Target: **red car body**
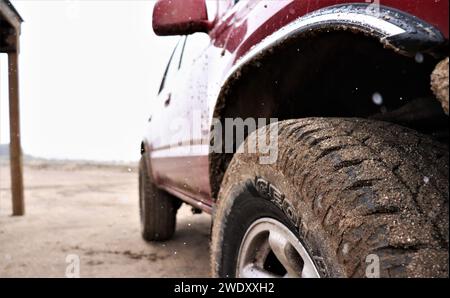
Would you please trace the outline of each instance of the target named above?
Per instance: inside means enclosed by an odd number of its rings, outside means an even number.
[[[142,149],[150,158],[152,165],[152,173],[158,186],[202,210],[211,214],[214,202],[211,186],[211,181],[209,154],[210,130],[221,92],[226,88],[226,82],[238,69],[240,65],[258,52],[267,38],[307,15],[340,4],[360,2],[369,5],[366,1],[329,0],[239,1],[236,5],[232,0],[208,1],[209,19],[192,31],[208,31],[208,33],[199,33],[182,40],[173,55],[158,97],[153,103],[151,119],[144,140]],[[448,40],[449,29],[448,18],[449,0],[382,0],[380,4],[393,10],[395,15],[398,11],[408,16],[412,15],[410,20],[419,19],[430,25],[442,34],[443,39]],[[186,2],[185,10],[199,11],[199,17],[203,12],[201,6],[203,1],[190,0]],[[188,55],[183,51],[192,45],[192,50]],[[154,18],[164,18],[158,15],[159,11],[155,9]],[[201,119],[197,125],[193,119]]]

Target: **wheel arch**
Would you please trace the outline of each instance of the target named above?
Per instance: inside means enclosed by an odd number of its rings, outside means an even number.
[[[213,117],[223,122],[225,118],[247,117],[264,118],[276,117],[281,120],[304,117],[341,117],[345,116],[366,117],[381,107],[371,106],[370,92],[378,92],[384,95],[385,104],[396,108],[400,103],[395,98],[402,100],[397,92],[388,95],[387,89],[393,90],[391,83],[395,75],[403,75],[401,82],[403,89],[413,86],[411,91],[424,96],[431,94],[429,86],[429,76],[438,57],[443,57],[449,43],[436,28],[409,14],[383,6],[377,7],[366,4],[344,4],[319,10],[297,20],[268,37],[245,55],[232,67],[222,85],[214,110]],[[210,153],[209,158],[209,171],[212,197],[216,198],[224,174],[233,154],[219,153]],[[345,98],[346,94],[353,99],[351,87],[353,82],[361,83],[362,69],[382,67],[367,79],[370,84],[364,84],[364,90],[367,101],[363,104]],[[324,82],[333,86],[328,93],[323,89],[321,96],[311,99],[312,91],[321,87],[317,82]],[[337,87],[342,88],[337,97],[340,99],[333,104],[330,95]],[[333,67],[340,68],[335,74],[329,72]],[[370,90],[375,86],[378,86],[384,90]],[[392,63],[385,68],[381,62]],[[417,64],[417,58],[426,60]],[[359,54],[357,60],[352,54]],[[385,78],[380,74],[390,74]],[[386,86],[379,85],[381,80]],[[353,50],[346,54],[347,49]],[[285,98],[289,98],[288,105]]]

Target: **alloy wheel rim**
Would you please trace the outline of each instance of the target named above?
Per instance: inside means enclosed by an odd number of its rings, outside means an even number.
[[[275,278],[286,277],[319,278],[320,276],[316,267],[303,244],[299,241],[295,234],[279,221],[271,218],[261,218],[256,221],[249,227],[244,236],[240,246],[237,263],[236,276],[244,278]]]

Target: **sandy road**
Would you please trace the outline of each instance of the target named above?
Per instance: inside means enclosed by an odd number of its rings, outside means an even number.
[[[209,240],[210,218],[207,214],[192,215],[189,207],[185,205],[179,210],[176,235],[172,241],[150,244],[141,240],[139,231],[137,179],[136,169],[125,166],[106,166],[69,163],[29,162],[25,165],[26,203],[26,217],[11,217],[9,167],[4,163],[0,165],[0,277],[65,277],[67,264],[66,257],[73,254],[80,257],[80,277],[204,277],[209,275]]]

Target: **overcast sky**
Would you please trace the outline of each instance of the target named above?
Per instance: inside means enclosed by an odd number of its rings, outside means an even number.
[[[45,158],[129,161],[138,159],[140,142],[149,113],[149,101],[154,99],[166,64],[177,37],[156,37],[152,32],[151,21],[153,1],[149,0],[81,0],[42,1],[38,0],[11,0],[25,21],[22,28],[20,64],[22,143],[25,153]],[[7,80],[6,58],[3,54],[0,61],[0,125],[0,143],[9,143],[8,108],[6,88]]]

